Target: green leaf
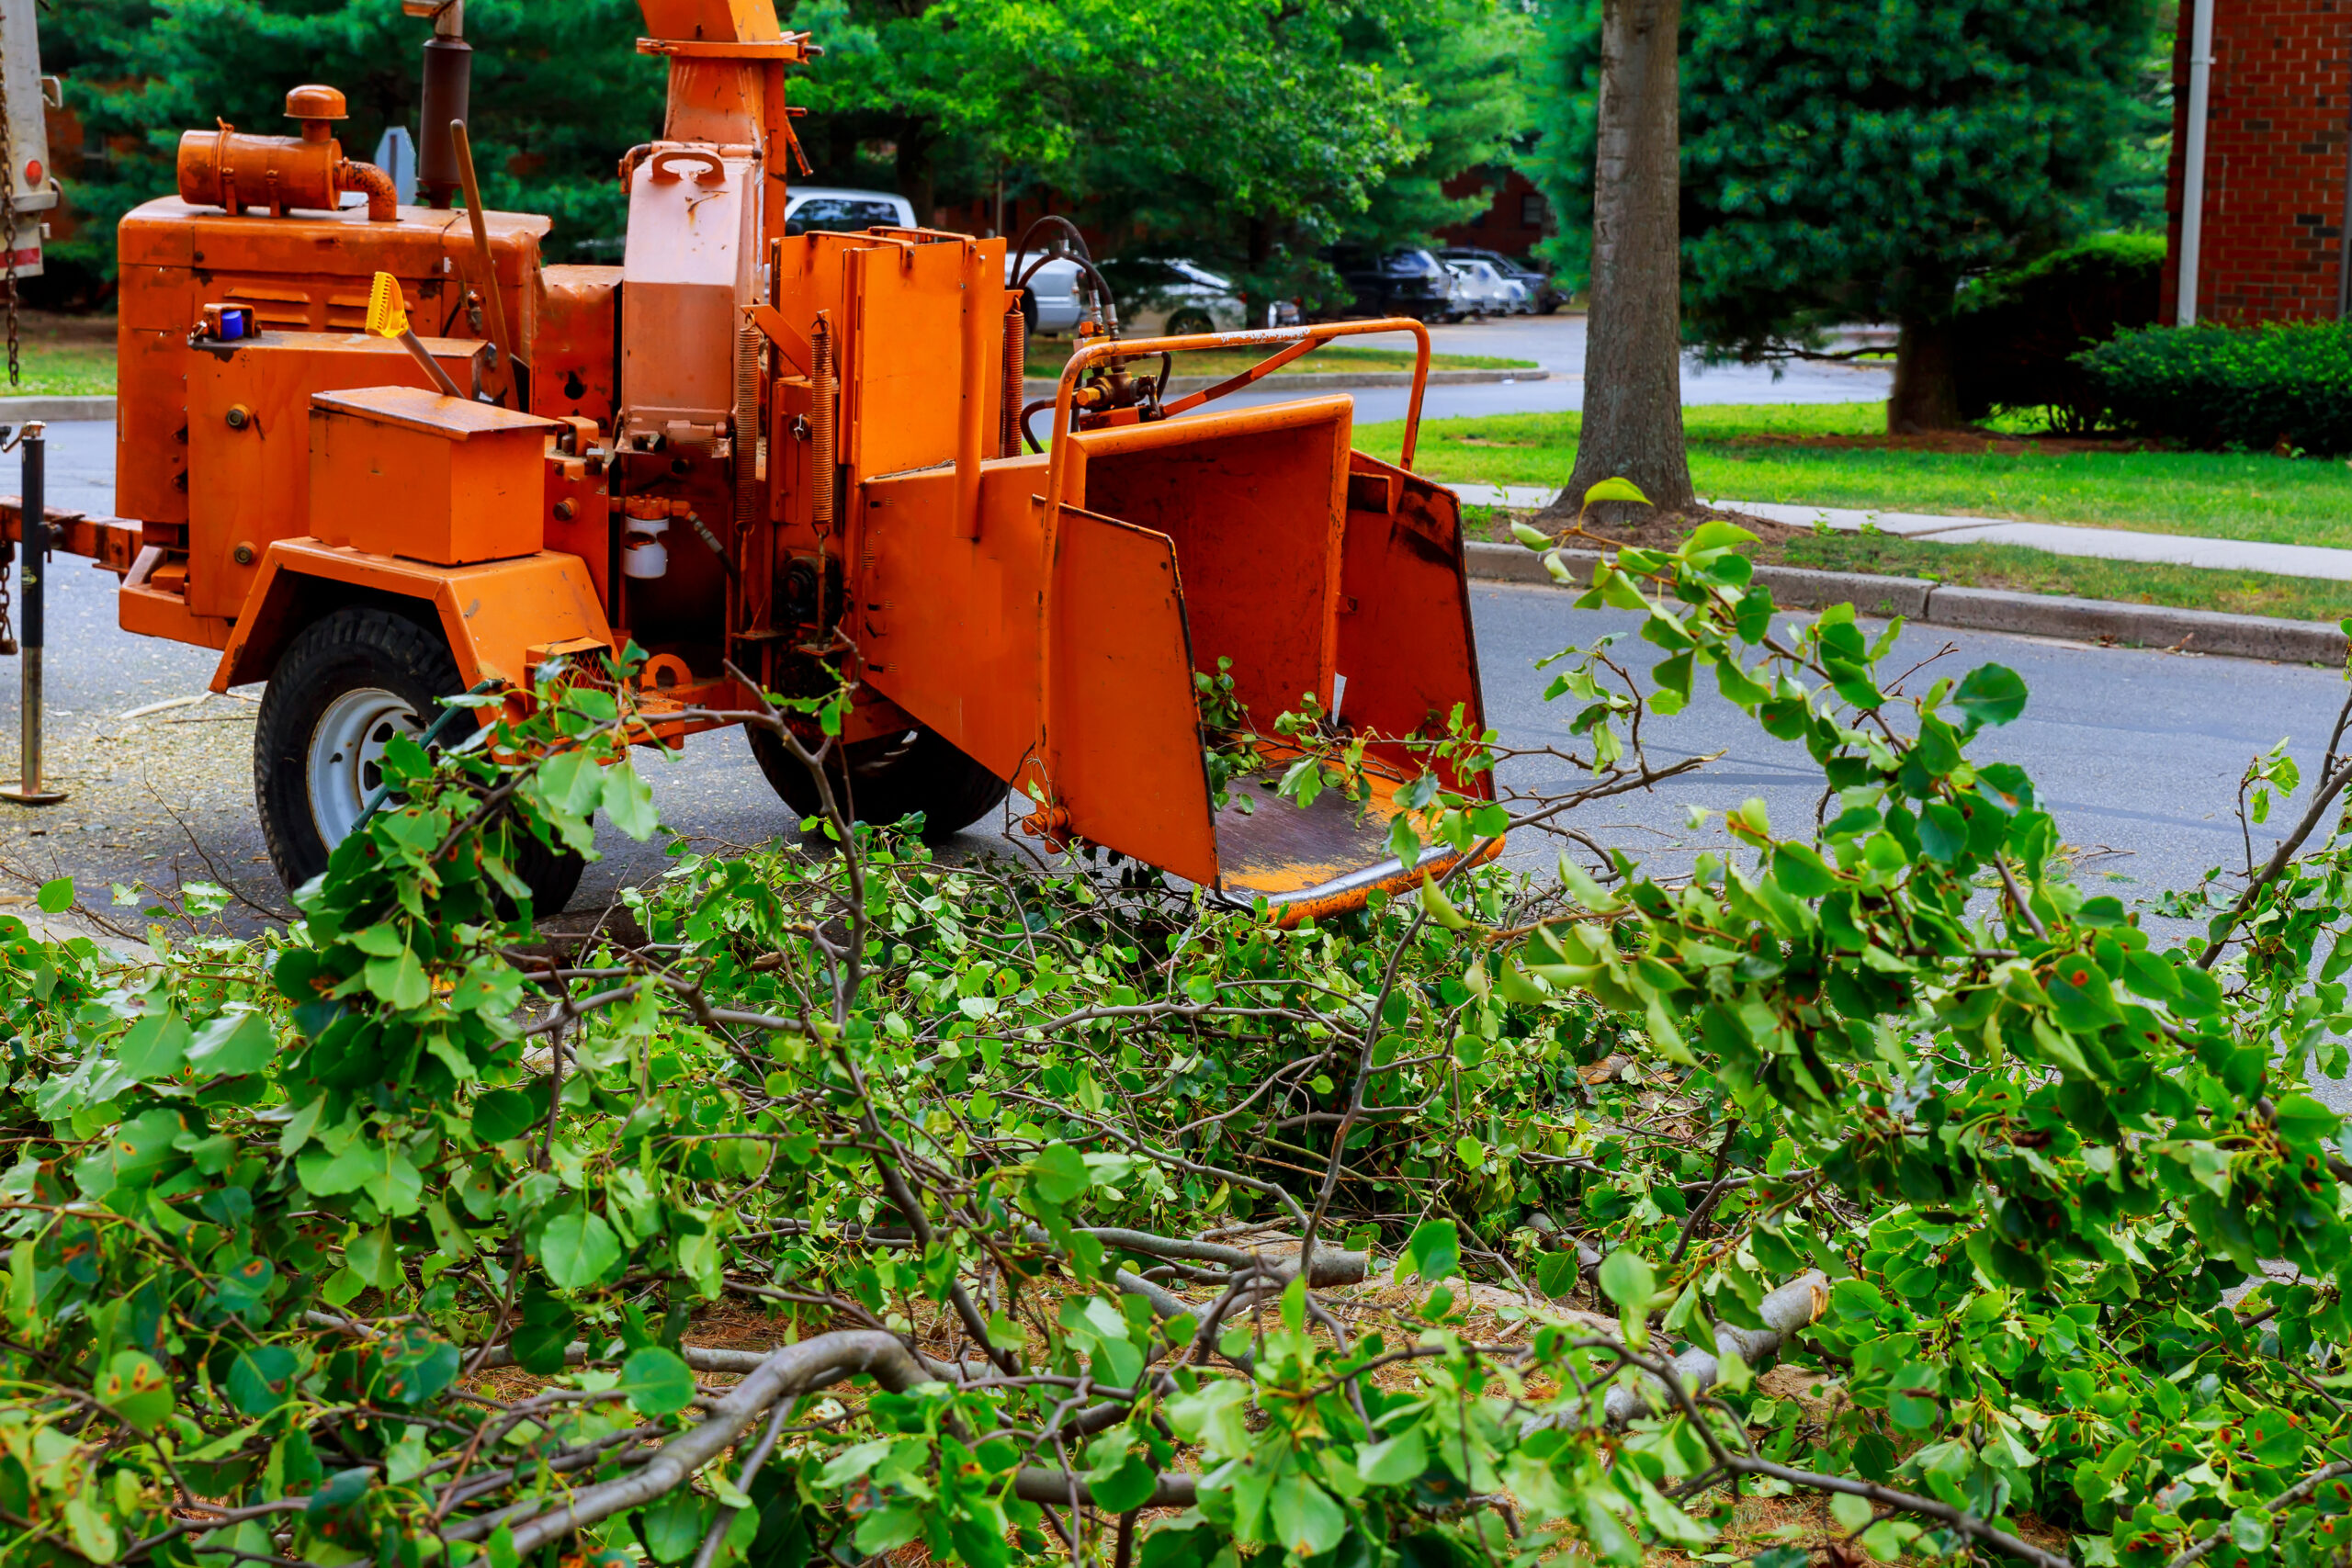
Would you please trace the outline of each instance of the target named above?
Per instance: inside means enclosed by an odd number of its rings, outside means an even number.
[[[130,1028],[116,1052],[124,1069],[141,1080],[150,1081],[173,1076],[183,1066],[192,1034],[187,1025],[175,1006],[160,1012],[151,1011]]]
[[[1267,1502],[1279,1543],[1300,1559],[1319,1555],[1335,1548],[1346,1531],[1346,1518],[1335,1499],[1304,1474],[1295,1472],[1275,1483]]]
[[[1029,1164],[1029,1185],[1031,1192],[1042,1201],[1057,1207],[1076,1200],[1088,1190],[1092,1178],[1080,1152],[1064,1143],[1046,1145]]]
[[[1742,526],[1721,519],[1713,519],[1701,524],[1684,542],[1680,551],[1687,556],[1729,547],[1756,540],[1758,536]]]
[[[708,1511],[717,1505],[688,1489],[676,1490],[647,1507],[638,1519],[638,1530],[652,1561],[664,1565],[684,1562],[694,1554],[708,1527]]]
[[[475,1137],[486,1145],[506,1142],[540,1124],[547,1113],[544,1099],[537,1102],[523,1089],[508,1088],[488,1090],[478,1096],[473,1105],[471,1123]]]
[[[922,1514],[915,1508],[905,1505],[895,1505],[865,1516],[854,1537],[857,1551],[870,1556],[892,1551],[915,1539],[922,1529]]]
[[[1829,1502],[1830,1512],[1839,1526],[1850,1534],[1865,1528],[1875,1515],[1875,1509],[1868,1499],[1849,1494],[1832,1494]]]
[[[2274,1124],[2282,1137],[2294,1145],[2312,1145],[2324,1143],[2335,1136],[2340,1120],[2336,1112],[2309,1095],[2288,1093],[2276,1101]]]
[[[562,1370],[577,1319],[570,1307],[543,1290],[536,1287],[526,1292],[521,1307],[521,1325],[513,1333],[509,1346],[519,1367],[536,1375],[549,1376]]]
[[[673,1351],[654,1344],[637,1348],[624,1361],[617,1388],[637,1410],[649,1416],[667,1416],[687,1407],[695,1394],[695,1376],[683,1359]]]
[[[1953,703],[1975,727],[2005,725],[2019,716],[2027,704],[2028,687],[2014,671],[1997,664],[1986,664],[1969,672],[1953,694]]]
[[[584,1289],[595,1283],[620,1259],[621,1252],[616,1236],[603,1216],[577,1206],[549,1220],[542,1237],[541,1258],[550,1280],[562,1289]]]
[[[1158,1474],[1144,1455],[1128,1452],[1120,1464],[1107,1473],[1098,1469],[1088,1482],[1088,1493],[1095,1505],[1109,1514],[1123,1514],[1145,1505],[1155,1493]]]
[[[608,821],[633,839],[641,842],[650,838],[659,823],[650,786],[625,760],[606,770],[602,793],[602,806]]]
[[[1380,1485],[1401,1485],[1419,1476],[1429,1466],[1422,1428],[1415,1425],[1395,1438],[1359,1449],[1356,1460],[1357,1472],[1368,1483]]]
[[[1582,504],[1585,508],[1605,502],[1628,502],[1648,506],[1653,504],[1644,492],[1631,480],[1617,476],[1599,481],[1585,492]]]
[[[1460,1257],[1457,1227],[1451,1220],[1426,1221],[1416,1229],[1398,1259],[1395,1272],[1400,1280],[1408,1274],[1432,1283],[1449,1277],[1458,1271]]]
[[[198,1032],[187,1054],[187,1063],[204,1076],[238,1077],[258,1073],[269,1066],[276,1055],[277,1040],[266,1016],[255,1011],[212,1020]]]
[[[269,1414],[288,1398],[300,1364],[294,1351],[281,1345],[251,1346],[240,1350],[232,1362],[226,1385],[232,1402],[242,1415],[257,1417]]]
[[[142,1430],[152,1430],[173,1410],[174,1392],[169,1379],[154,1359],[136,1350],[121,1350],[113,1357],[106,1372],[99,1377],[93,1391],[96,1400],[128,1423]]]
[[[363,980],[369,992],[390,1007],[403,1011],[423,1008],[430,998],[429,981],[414,953],[404,947],[396,956],[371,960],[363,969]]]
[[[1523,522],[1515,521],[1510,524],[1510,531],[1515,538],[1526,547],[1532,550],[1542,550],[1550,548],[1555,544],[1551,536]]]
[[[75,888],[71,877],[62,877],[44,884],[39,890],[36,900],[37,908],[45,914],[53,915],[62,914],[72,908],[75,900]]]
[[[1639,1254],[1629,1248],[1621,1248],[1603,1261],[1599,1271],[1598,1280],[1604,1293],[1622,1307],[1633,1311],[1645,1311],[1657,1288],[1653,1269]]]

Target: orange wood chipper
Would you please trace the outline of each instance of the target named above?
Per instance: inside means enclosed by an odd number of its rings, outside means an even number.
[[[497,682],[526,702],[539,666],[636,644],[650,655],[638,679],[661,744],[710,724],[695,712],[757,707],[736,671],[783,694],[855,687],[837,761],[861,818],[882,822],[920,811],[934,838],[971,825],[1020,789],[1032,833],[1119,852],[1241,901],[1261,897],[1289,918],[1343,909],[1411,876],[1385,847],[1396,791],[1425,770],[1414,744],[1482,720],[1456,501],[1448,491],[1351,448],[1351,400],[1336,395],[1177,418],[1335,336],[1381,330],[1417,333],[1416,423],[1430,347],[1419,323],[1392,321],[1148,340],[1083,338],[1052,399],[1043,452],[1024,439],[1023,317],[1001,240],[916,229],[786,234],[787,73],[821,51],[779,25],[773,0],[642,0],[645,52],[668,60],[667,124],[621,163],[629,221],[620,266],[544,265],[545,217],[399,204],[383,172],[345,158],[334,133],[342,95],[305,86],[288,98],[299,136],[192,130],[180,145],[177,197],[148,202],[120,223],[119,520],[57,519],[53,536],[119,572],[123,627],[221,650],[213,689],[266,680],[254,750],[258,808],[277,869],[292,885],[316,874],[377,787],[386,743],[423,729],[445,698]],[[1313,703],[1365,749],[1376,782],[1368,807],[1329,795],[1303,811],[1265,793],[1214,809],[1194,676],[1224,660],[1257,723]],[[458,6],[405,0],[437,28],[427,51],[424,181],[435,201],[470,180]],[[1253,369],[1201,393],[1169,396],[1167,355],[1239,344],[1270,351]],[[372,279],[389,273],[418,326],[418,353],[364,330]],[[812,809],[814,783],[769,734],[751,731],[759,765],[795,812]],[[579,863],[551,854],[533,879],[540,915],[570,897]],[[1446,785],[1485,798],[1483,774],[1447,772]]]

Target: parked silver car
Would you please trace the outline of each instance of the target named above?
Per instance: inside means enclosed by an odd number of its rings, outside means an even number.
[[[848,188],[809,186],[792,189],[786,209],[786,231],[792,235],[808,231],[857,232],[875,227],[920,228],[910,202],[892,193]],[[1075,262],[1053,257],[1035,266],[1023,294],[1023,310],[1031,333],[1060,334],[1073,332],[1084,314],[1085,300],[1080,287],[1080,271]],[[1008,254],[1005,282],[1012,286],[1014,257]]]
[[[1123,332],[1130,336],[1182,335],[1295,323],[1299,316],[1295,302],[1279,299],[1255,310],[1227,277],[1182,258],[1120,257],[1105,262],[1102,268],[1115,295]]]
[[[1469,316],[1499,316],[1523,312],[1531,308],[1529,293],[1524,286],[1499,274],[1490,263],[1481,260],[1446,262],[1445,265],[1456,279],[1453,320]]]

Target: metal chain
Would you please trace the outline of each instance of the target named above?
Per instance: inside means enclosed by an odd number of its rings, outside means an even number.
[[[9,385],[14,388],[21,385],[18,303],[16,269],[17,219],[16,197],[17,169],[6,88],[6,61],[0,57],[0,208],[5,208],[5,214],[0,216],[0,242],[6,245],[6,361]]]

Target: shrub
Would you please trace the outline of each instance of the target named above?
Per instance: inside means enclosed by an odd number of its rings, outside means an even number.
[[[1962,417],[1974,421],[1996,412],[2039,411],[2053,429],[2080,434],[2109,423],[2107,393],[2075,357],[2086,347],[2156,320],[2165,243],[2161,235],[2118,234],[2094,237],[1979,284],[1962,298],[1954,342],[1955,376]]]
[[[2245,328],[2211,324],[2152,328],[2123,335],[2076,356],[2119,417],[2136,427],[2207,448],[2294,449],[2334,456],[2352,452],[2352,335],[2337,323],[2299,322]]]

